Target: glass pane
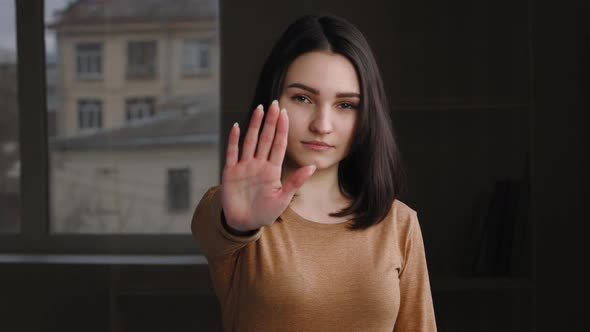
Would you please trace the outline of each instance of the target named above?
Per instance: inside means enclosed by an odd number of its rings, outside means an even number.
[[[19,141],[19,121],[17,91],[17,56],[16,43],[15,6],[14,1],[0,1],[0,124],[0,233],[17,233],[20,229],[20,164]]]
[[[49,121],[51,233],[97,234],[178,233],[189,234],[194,201],[203,195],[206,189],[217,184],[219,177],[218,138],[220,113],[219,106],[219,61],[218,0],[193,0],[178,2],[152,1],[147,5],[138,1],[84,1],[46,0],[48,103]],[[209,75],[187,77],[179,65],[185,61],[185,40],[208,40]]]

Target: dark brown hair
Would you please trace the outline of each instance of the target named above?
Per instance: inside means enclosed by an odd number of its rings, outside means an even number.
[[[340,192],[353,199],[351,206],[329,215],[335,217],[342,217],[353,215],[349,229],[354,230],[366,229],[382,221],[386,216],[404,186],[405,178],[391,121],[389,106],[380,73],[370,46],[360,31],[353,25],[344,19],[331,15],[324,16],[306,15],[293,22],[286,30],[274,46],[262,69],[251,106],[250,119],[256,106],[260,104],[268,105],[281,95],[284,80],[289,66],[296,58],[305,53],[318,50],[325,50],[345,56],[354,66],[360,81],[361,95],[358,123],[349,154],[339,164],[338,175]]]

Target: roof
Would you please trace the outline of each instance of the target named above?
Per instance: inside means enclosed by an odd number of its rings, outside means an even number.
[[[17,50],[8,48],[2,47],[0,45],[0,64],[4,65],[5,64],[16,64],[16,51]]]
[[[183,20],[191,21],[196,19],[200,20],[217,19],[219,10],[218,0],[176,0],[172,1],[166,0],[79,0],[73,2],[65,8],[57,15],[55,21],[49,25],[55,27],[70,25],[101,23],[117,23],[144,22],[168,20],[182,21]]]
[[[69,137],[56,137],[50,138],[50,148],[58,150],[123,149],[131,149],[139,147],[154,147],[172,145],[201,144],[217,144],[219,140],[219,112],[209,110],[198,112],[179,112],[168,114],[163,114],[144,121],[128,124],[121,127],[101,130],[97,132]]]

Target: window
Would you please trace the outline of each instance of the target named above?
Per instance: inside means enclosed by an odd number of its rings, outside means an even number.
[[[182,63],[182,72],[184,75],[205,74],[210,73],[210,42],[196,39],[188,39],[183,42]]]
[[[211,47],[218,47],[218,3],[214,0],[198,6],[172,6],[166,1],[155,1],[148,8],[142,3],[131,2],[123,8],[116,2],[54,0],[50,1],[0,1],[0,13],[4,13],[0,28],[5,38],[0,38],[0,73],[5,85],[0,82],[0,109],[5,112],[0,121],[0,249],[4,252],[71,254],[76,253],[103,254],[162,254],[195,253],[195,245],[188,226],[196,199],[210,187],[219,183],[219,117],[218,68],[211,67],[211,76],[198,80],[182,80],[179,76],[183,42],[187,35],[212,40]],[[168,170],[181,168],[190,174],[191,183],[171,184],[173,200],[168,197]],[[131,124],[126,121],[128,97],[133,120],[166,112],[167,116]],[[128,72],[137,76],[152,74],[150,81],[126,80]],[[96,76],[100,81],[89,86],[82,81]],[[18,83],[29,90],[25,96],[17,93]],[[131,19],[143,22],[129,29]],[[190,112],[191,107],[200,108],[203,112]],[[210,64],[218,65],[217,59],[209,59]],[[16,36],[21,52],[16,53]],[[217,49],[210,49],[212,55],[220,54]],[[15,34],[15,22],[20,32]],[[20,20],[10,19],[17,14]]]
[[[99,43],[80,43],[76,45],[76,70],[78,79],[84,80],[85,79],[100,79],[102,75],[102,45]]]
[[[127,77],[149,78],[154,77],[156,73],[156,66],[157,50],[155,41],[129,41],[127,45]]]
[[[126,121],[131,122],[152,117],[154,116],[155,112],[155,99],[150,97],[143,98],[128,98],[126,101]]]
[[[185,211],[189,209],[190,195],[190,169],[187,168],[183,169],[168,169],[168,207],[169,211]]]
[[[100,128],[102,127],[102,101],[95,99],[82,99],[78,101],[78,123],[79,129]]]

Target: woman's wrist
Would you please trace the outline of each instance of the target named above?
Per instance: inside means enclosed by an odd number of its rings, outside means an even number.
[[[233,235],[238,236],[250,236],[255,234],[258,230],[258,229],[251,230],[247,231],[240,231],[233,228],[228,224],[224,214],[223,209],[221,209],[221,221],[224,228],[227,232]]]

